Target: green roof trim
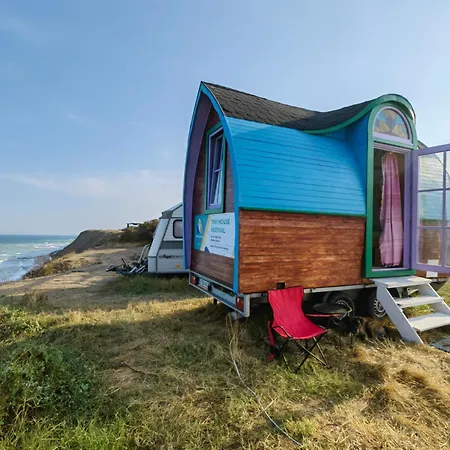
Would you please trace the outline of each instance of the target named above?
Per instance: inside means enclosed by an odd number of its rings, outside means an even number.
[[[320,134],[332,132],[348,126],[355,122],[370,112],[378,106],[387,103],[395,103],[395,106],[399,108],[403,113],[407,115],[407,118],[415,123],[415,112],[409,101],[403,96],[396,94],[385,94],[370,102],[359,112],[354,116],[347,120],[335,126],[318,130],[303,130],[306,132],[312,134]]]

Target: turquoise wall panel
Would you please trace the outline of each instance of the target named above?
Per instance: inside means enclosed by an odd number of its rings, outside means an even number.
[[[368,128],[369,114],[368,114],[353,124],[347,129],[348,141],[356,158],[360,175],[364,188],[364,192],[366,192],[367,166],[368,137]]]
[[[365,215],[366,211],[365,200],[365,180],[361,177],[358,158],[356,157],[351,144],[340,135],[338,139],[327,136],[310,134],[296,130],[232,118],[226,118],[231,135],[237,170],[235,176],[239,177],[239,190],[238,197],[239,207],[245,208],[316,213]]]

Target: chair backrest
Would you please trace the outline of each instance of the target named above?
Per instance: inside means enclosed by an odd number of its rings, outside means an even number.
[[[277,326],[283,327],[290,336],[295,337],[302,336],[306,329],[309,329],[312,323],[304,314],[302,308],[304,294],[304,290],[302,286],[270,291],[268,293],[268,300],[271,306],[273,313],[273,319],[272,326],[275,330]]]

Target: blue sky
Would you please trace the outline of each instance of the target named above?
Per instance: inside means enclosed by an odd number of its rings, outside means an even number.
[[[50,1],[19,0],[0,2],[0,209],[0,233],[75,233],[88,228],[118,228],[130,221],[141,221],[158,216],[161,210],[181,200],[182,180],[187,135],[199,82],[203,79],[284,102],[317,110],[329,110],[392,92],[404,95],[411,101],[417,113],[419,138],[431,146],[450,142],[450,69],[448,24],[450,19],[450,3],[445,0],[429,3],[416,0],[364,2],[360,1],[247,0],[209,1],[104,0]]]

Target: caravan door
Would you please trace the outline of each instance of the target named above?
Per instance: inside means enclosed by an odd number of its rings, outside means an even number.
[[[441,273],[450,274],[450,179],[449,175],[450,163],[450,144],[441,146],[421,149],[413,152],[413,184],[412,219],[412,264],[415,269]]]

